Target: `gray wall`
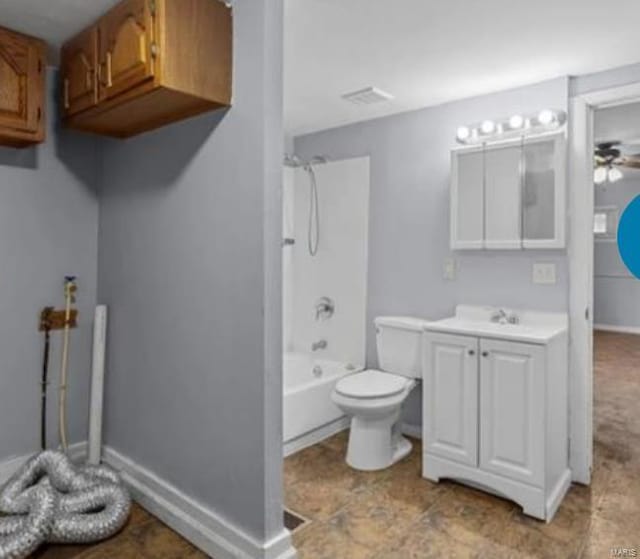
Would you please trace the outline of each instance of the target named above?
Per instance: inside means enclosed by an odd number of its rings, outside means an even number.
[[[53,92],[57,74],[51,69],[48,73],[49,102],[47,143],[23,150],[0,148],[0,260],[3,264],[0,288],[0,356],[0,462],[12,456],[33,452],[39,448],[40,380],[42,361],[42,337],[37,331],[40,309],[50,305],[60,308],[64,305],[63,280],[64,275],[77,275],[79,283],[78,306],[80,313],[80,329],[72,331],[69,376],[69,433],[71,442],[86,440],[91,347],[91,329],[96,296],[98,197],[95,191],[99,169],[99,157],[95,140],[58,129]],[[57,446],[57,385],[60,366],[60,333],[54,333],[50,372],[52,384],[49,388],[49,443]]]
[[[640,64],[635,64],[615,68],[605,71],[574,77],[570,81],[570,93],[572,97],[592,92],[616,87],[620,87],[640,82]]]
[[[106,433],[106,442],[262,541],[282,528],[281,327],[281,214],[282,100],[281,1],[238,0],[234,2],[235,84],[233,107],[126,141],[110,141],[105,144],[99,251],[99,299],[110,306]]]
[[[596,325],[623,327],[640,328],[640,282],[628,270],[619,256],[616,239],[606,240],[595,240],[594,251],[594,321]],[[596,111],[594,120],[595,136],[598,141],[617,140],[638,144],[640,149],[640,102]],[[640,194],[640,170],[623,169],[624,179],[614,184],[595,185],[595,206],[616,207],[620,217],[627,205]]]
[[[377,365],[373,320],[377,315],[404,314],[435,319],[450,315],[457,303],[497,305],[566,311],[568,291],[566,255],[565,251],[529,252],[463,252],[453,255],[459,265],[456,281],[443,280],[443,261],[452,254],[449,249],[449,200],[450,148],[455,144],[455,132],[458,126],[490,118],[507,117],[515,113],[536,111],[543,107],[567,109],[568,80],[563,78],[523,88],[470,99],[324,131],[295,138],[296,153],[304,157],[323,154],[335,159],[365,155],[371,155],[371,179],[367,353],[370,367]],[[531,280],[532,265],[535,260],[552,261],[557,264],[558,283],[553,286],[534,285]],[[407,406],[407,420],[419,424],[419,391],[415,391],[412,402]]]

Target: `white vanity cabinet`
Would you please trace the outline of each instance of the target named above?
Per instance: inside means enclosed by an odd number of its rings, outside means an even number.
[[[558,331],[549,339],[532,337],[526,342],[518,340],[520,331],[527,339],[527,328],[507,325],[508,337],[499,340],[499,334],[476,332],[467,323],[460,334],[456,332],[454,321],[448,320],[438,332],[438,323],[432,323],[425,332],[424,346],[423,431],[423,476],[434,481],[449,478],[474,485],[515,501],[523,507],[525,513],[544,520],[551,520],[569,486],[571,477],[568,465],[568,378],[566,333]]]
[[[561,248],[565,246],[566,148],[564,131],[554,133],[487,144],[457,148],[452,151],[451,192],[451,249],[456,250],[485,249],[528,249]]]

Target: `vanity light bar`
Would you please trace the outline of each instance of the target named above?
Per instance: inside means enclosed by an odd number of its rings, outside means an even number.
[[[497,121],[489,120],[470,126],[459,126],[456,135],[457,142],[463,144],[476,144],[508,138],[526,135],[537,134],[559,128],[566,122],[567,116],[564,110],[544,109],[537,113],[528,115],[515,114],[509,118]]]

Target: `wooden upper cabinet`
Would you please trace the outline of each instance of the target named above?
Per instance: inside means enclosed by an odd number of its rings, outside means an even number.
[[[0,144],[16,147],[22,147],[44,141],[45,133],[44,117],[45,55],[45,46],[42,41],[0,27]]]
[[[63,48],[61,72],[63,83],[63,100],[65,115],[71,115],[80,112],[96,105],[98,100],[97,65],[98,32],[96,28],[92,28],[82,33],[67,43]]]
[[[112,98],[152,78],[154,74],[154,58],[157,53],[157,47],[154,42],[154,16],[155,5],[148,0],[124,0],[99,22],[100,50],[100,60],[101,98]]]
[[[95,37],[97,57],[95,74],[97,90],[94,104],[74,104],[74,92],[80,92],[79,86],[73,87],[73,78],[65,77],[62,87],[69,90],[65,111],[66,124],[73,128],[116,137],[129,137],[201,113],[230,105],[232,84],[232,10],[219,0],[123,0],[82,35],[65,45],[62,55],[63,68],[72,67],[73,52],[86,51],[90,36]]]

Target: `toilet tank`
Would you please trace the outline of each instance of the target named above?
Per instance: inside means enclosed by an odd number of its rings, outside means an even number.
[[[376,333],[376,340],[379,366],[382,371],[417,379],[422,378],[422,336],[423,326],[429,321],[411,317],[379,317],[375,319]]]

